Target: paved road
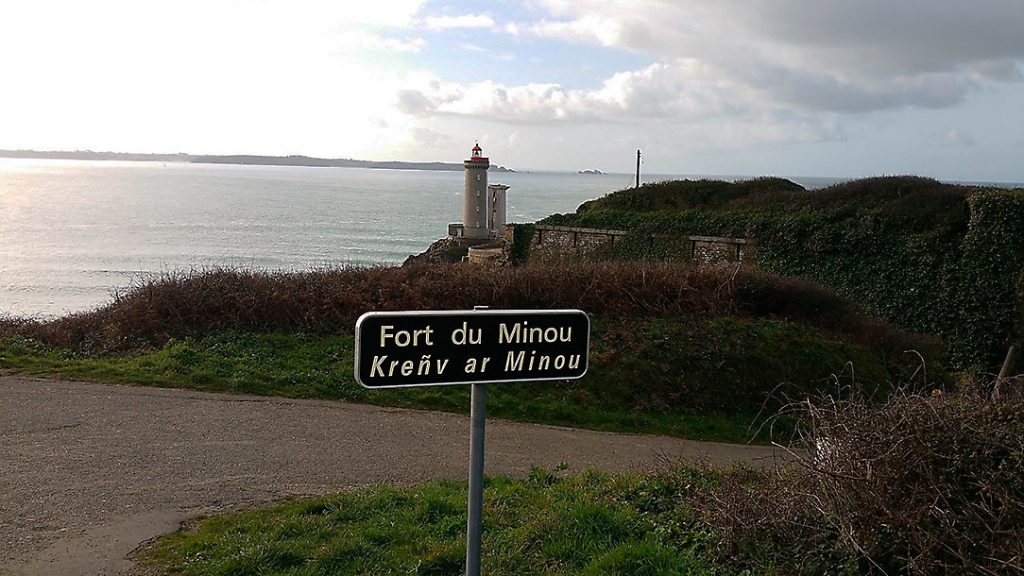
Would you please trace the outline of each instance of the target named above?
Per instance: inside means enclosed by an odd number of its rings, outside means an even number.
[[[468,464],[468,418],[464,416],[331,402],[229,395],[13,377],[0,377],[0,574],[122,574],[132,568],[125,556],[146,540],[174,529],[187,517],[300,495],[321,494],[374,483],[408,484],[435,478],[465,478]],[[552,467],[566,461],[572,471],[588,467],[611,471],[654,469],[681,458],[700,459],[720,465],[773,458],[770,448],[693,442],[665,437],[604,433],[492,420],[487,421],[487,474],[525,475],[531,466]]]

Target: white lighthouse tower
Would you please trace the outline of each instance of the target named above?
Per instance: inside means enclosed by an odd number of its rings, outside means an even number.
[[[473,147],[471,157],[464,161],[464,183],[463,235],[467,238],[487,238],[491,236],[489,228],[489,196],[487,186],[489,159],[481,155],[482,150],[478,143]]]
[[[506,220],[506,192],[510,187],[502,184],[488,184],[489,158],[482,156],[482,149],[477,142],[472,150],[471,157],[464,161],[464,188],[463,219],[462,223],[452,223],[448,225],[449,238],[470,240],[475,245],[491,239],[502,239]]]

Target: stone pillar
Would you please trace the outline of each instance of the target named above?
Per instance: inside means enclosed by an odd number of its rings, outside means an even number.
[[[500,238],[506,223],[506,192],[509,186],[500,184],[492,184],[487,187],[490,205],[488,222],[488,226],[491,237]]]

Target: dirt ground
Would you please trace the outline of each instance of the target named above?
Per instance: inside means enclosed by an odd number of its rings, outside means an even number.
[[[0,573],[12,576],[44,574],[85,575],[125,574],[133,568],[127,556],[143,542],[175,529],[189,517],[297,496],[321,494],[377,483],[410,484],[437,478],[465,479],[468,470],[469,422],[466,416],[342,403],[217,394],[6,376],[0,378]],[[486,437],[486,474],[526,475],[531,466],[553,467],[563,462],[573,471],[591,467],[608,471],[650,471],[682,459],[726,466],[736,463],[766,464],[781,456],[773,448],[696,442],[664,437],[596,432],[488,419]]]

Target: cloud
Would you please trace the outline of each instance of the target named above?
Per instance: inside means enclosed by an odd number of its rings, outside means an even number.
[[[671,64],[655,64],[637,71],[619,73],[605,80],[600,88],[592,90],[569,90],[557,84],[542,83],[508,86],[490,81],[468,84],[448,83],[434,77],[416,87],[403,90],[399,95],[399,106],[405,113],[421,116],[446,115],[463,115],[513,122],[535,123],[553,121],[576,122],[605,121],[623,121],[632,117],[662,118],[671,116],[680,119],[721,111],[730,101],[731,84],[702,81],[707,71],[696,62]]]
[[[856,2],[805,0],[777,0],[769,4],[747,1],[744,8],[733,13],[741,21],[743,29],[756,33],[761,38],[784,45],[802,49],[803,60],[820,65],[841,66],[866,75],[908,75],[942,71],[951,72],[974,63],[1018,59],[1024,54],[1024,38],[1018,30],[1024,18],[1024,3],[1010,0],[903,0],[896,2],[885,0],[860,0]]]
[[[418,145],[430,148],[440,148],[452,145],[454,141],[450,135],[439,131],[424,127],[412,127],[409,132],[414,142]]]
[[[970,75],[973,80],[978,83],[991,82],[1019,82],[1024,81],[1024,74],[1015,62],[1007,60],[991,61],[977,63],[970,68]]]
[[[424,19],[424,23],[427,28],[431,30],[444,30],[458,28],[475,28],[492,29],[496,26],[493,19],[486,15],[481,15],[467,14],[456,16],[440,16],[428,17]]]
[[[1017,30],[1024,19],[1024,2],[1001,0],[976,0],[968,3],[957,0],[863,0],[856,2],[813,0],[736,1],[694,0],[687,2],[652,1],[639,4],[631,0],[538,0],[549,14],[538,21],[506,25],[506,31],[581,44],[590,44],[648,54],[663,67],[653,75],[650,69],[633,71],[632,76],[606,79],[605,86],[588,94],[551,92],[557,96],[546,113],[534,109],[535,90],[527,87],[504,87],[504,93],[525,98],[521,105],[500,104],[493,112],[527,110],[527,117],[580,118],[604,110],[616,112],[621,106],[600,106],[617,84],[642,115],[658,111],[668,115],[691,109],[746,110],[754,113],[787,108],[811,112],[859,113],[906,108],[941,108],[960,105],[971,91],[990,84],[1024,80],[1018,63],[1024,58],[1024,35]],[[714,106],[700,100],[709,93],[725,100]],[[478,92],[480,87],[468,86],[464,92]],[[661,103],[649,99],[660,95]]]
[[[436,110],[436,104],[422,92],[415,90],[400,90],[397,94],[396,105],[399,110],[404,113],[415,116],[423,116],[428,115]]]
[[[948,146],[963,147],[968,147],[976,145],[976,140],[968,133],[958,129],[950,129],[943,134],[940,140],[941,143]]]
[[[699,149],[737,150],[768,143],[846,141],[849,137],[844,127],[854,117],[882,111],[953,108],[967,104],[973,93],[1023,81],[1024,36],[1015,29],[1024,19],[1024,1],[977,0],[969,5],[958,0],[863,0],[853,3],[837,0],[734,0],[645,1],[625,0],[533,0],[542,9],[538,18],[498,24],[481,18],[478,23],[521,47],[538,45],[535,38],[575,45],[571,54],[587,54],[586,46],[596,47],[594,59],[611,49],[645,56],[651,64],[611,74],[586,87],[547,82],[455,81],[430,73],[407,79],[396,97],[398,110],[417,122],[437,127],[459,121],[525,126],[531,131],[570,124],[581,130],[608,126],[612,133],[641,131],[673,141],[680,150],[690,141]],[[932,134],[933,141],[949,146],[975,146],[972,135],[959,129]],[[473,46],[493,50],[486,38],[474,38]],[[592,62],[583,57],[575,64],[584,68]]]
[[[753,74],[763,74],[778,79],[786,74],[784,70],[760,70],[747,75],[734,73],[694,59],[683,59],[667,63],[657,63],[639,70],[618,73],[606,79],[596,89],[568,89],[556,84],[530,84],[511,86],[489,81],[467,84],[449,83],[435,77],[402,91],[399,98],[401,111],[416,116],[462,115],[514,123],[562,122],[566,123],[623,122],[645,119],[679,123],[715,118],[745,118],[753,120],[768,115],[778,118],[815,113],[852,112],[903,105],[909,102],[936,107],[960,101],[966,93],[959,84],[950,84],[939,78],[922,78],[907,86],[868,89],[853,85],[844,85],[827,76],[808,76],[780,81],[751,82]]]
[[[638,6],[633,0],[538,0],[555,16],[525,28],[535,34],[577,41],[588,41],[670,57],[734,58],[737,54],[821,69],[840,69],[856,74],[909,75],[924,72],[950,71],[960,66],[980,62],[1019,59],[1024,55],[1024,35],[1019,34],[1019,25],[1024,19],[1024,3],[1011,0],[900,0],[859,0],[853,3],[842,0],[739,0],[731,2],[712,0],[691,0],[687,2],[654,1]]]
[[[420,51],[425,45],[425,41],[421,38],[416,37],[410,38],[397,38],[373,37],[372,44],[379,48],[397,52],[406,52],[415,53]]]
[[[597,16],[584,16],[578,19],[558,21],[543,20],[526,28],[531,34],[542,37],[555,38],[577,42],[595,42],[605,46],[613,46],[618,44],[622,32],[620,23],[614,19]]]

